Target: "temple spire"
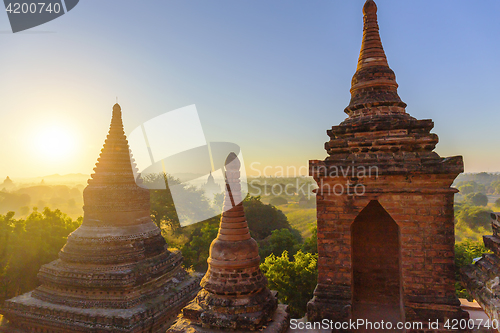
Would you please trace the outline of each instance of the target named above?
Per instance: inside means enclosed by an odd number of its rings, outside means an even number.
[[[243,208],[240,179],[240,171],[241,164],[235,153],[230,153],[225,162],[225,169],[226,186],[224,206],[218,234],[211,246],[208,262],[210,266],[209,271],[214,268],[221,269],[239,269],[243,268],[259,270],[260,258],[256,241],[251,237]],[[207,274],[201,285],[216,293],[220,293],[220,282],[213,279],[213,275]],[[267,283],[264,277],[260,276],[263,284],[256,288],[256,284],[251,284],[254,289],[247,292],[254,292],[264,287]],[[223,250],[229,247],[237,247],[238,251],[233,252],[229,257],[228,252]],[[223,283],[226,287],[233,288],[230,284]],[[240,282],[241,291],[246,290]],[[212,288],[211,285],[218,285],[217,288]]]
[[[121,108],[119,104],[114,104],[112,112],[112,117],[109,131],[95,167],[93,173],[88,181],[88,185],[83,192],[84,202],[84,224],[90,219],[95,219],[94,213],[100,214],[104,212],[142,211],[145,210],[149,211],[149,191],[138,186],[135,179],[131,154],[126,136],[124,132]]]
[[[243,209],[242,200],[240,178],[239,180],[240,174],[239,170],[242,165],[234,152],[229,154],[225,162],[226,173],[225,171],[226,185],[224,207],[218,235],[218,239],[225,241],[240,241],[247,240],[251,238]],[[260,257],[258,257],[258,249],[253,259],[258,263],[260,262]]]
[[[397,93],[398,86],[394,72],[390,68],[382,45],[377,18],[377,6],[373,0],[367,0],[363,8],[364,20],[363,39],[356,72],[352,78],[351,99],[349,106],[345,110],[351,119],[363,116],[382,115],[405,114],[406,103],[402,102]]]
[[[367,0],[363,8],[364,22],[363,39],[358,64],[357,70],[366,67],[379,65],[388,67],[388,63],[381,41],[377,17],[377,6],[373,0]]]
[[[121,108],[119,104],[113,105],[112,118],[109,131],[97,163],[91,180],[89,180],[89,185],[92,186],[98,183],[103,184],[116,183],[114,182],[123,183],[125,182],[130,184],[135,183],[130,156],[130,152],[127,139],[125,135],[123,126]]]
[[[264,332],[284,332],[288,324],[288,317],[283,308],[277,308],[277,296],[267,288],[267,280],[259,268],[260,260],[257,243],[250,235],[243,208],[240,179],[240,168],[241,164],[235,153],[230,153],[225,162],[226,192],[224,203],[224,209],[217,238],[212,242],[208,261],[209,267],[200,284],[202,289],[191,303],[183,309],[183,317],[173,326],[168,330],[169,333],[204,332],[229,329],[236,332],[251,330],[258,330]]]

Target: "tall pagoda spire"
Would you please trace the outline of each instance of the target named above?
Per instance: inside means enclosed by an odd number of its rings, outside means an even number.
[[[364,20],[363,39],[356,72],[352,78],[351,99],[349,106],[344,111],[352,118],[363,116],[374,115],[404,114],[406,105],[399,97],[397,91],[398,86],[395,75],[388,64],[379,33],[379,28],[377,18],[377,6],[373,0],[367,0],[363,8]]]
[[[231,153],[225,161],[226,191],[223,212],[217,237],[210,246],[209,266],[208,270],[200,284],[202,289],[191,303],[183,309],[183,317],[173,326],[169,329],[168,333],[193,332],[207,332],[203,329],[223,330],[228,329],[240,332],[259,330],[265,332],[281,333],[285,331],[288,325],[288,318],[282,306],[277,309],[277,302],[276,295],[267,288],[267,279],[259,269],[260,259],[257,242],[251,237],[243,208],[240,179],[240,162],[235,153]]]
[[[199,289],[200,276],[188,275],[181,265],[183,258],[179,251],[170,252],[159,228],[151,220],[149,191],[136,184],[129,147],[123,128],[120,105],[114,104],[110,129],[93,173],[84,192],[84,214],[82,226],[69,235],[66,244],[59,253],[59,259],[43,266],[37,274],[42,285],[30,292],[7,301],[2,311],[10,325],[4,332],[50,332],[92,332],[97,330],[104,332],[164,332],[177,316],[179,309],[189,302]]]
[[[103,220],[103,216],[95,216],[95,214],[102,215],[102,213],[112,212],[149,211],[149,191],[138,186],[134,177],[133,168],[129,146],[123,128],[121,107],[118,103],[113,106],[112,118],[110,128],[96,166],[87,187],[84,191],[84,225],[90,220]],[[115,216],[115,220],[112,224],[115,226],[121,224]]]
[[[135,183],[131,165],[128,142],[125,135],[123,127],[121,108],[119,104],[115,104],[113,107],[112,118],[109,131],[99,158],[95,168],[94,169],[95,172],[89,181],[89,185],[109,183],[113,183],[117,181],[121,183]]]

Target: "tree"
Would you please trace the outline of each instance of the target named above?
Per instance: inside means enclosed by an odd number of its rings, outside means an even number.
[[[474,186],[470,184],[466,184],[459,187],[459,190],[462,195],[466,195],[474,192]]]
[[[261,202],[260,197],[256,197],[248,196],[243,203],[245,213],[252,236],[254,238],[258,241],[270,236],[273,230],[281,229],[285,228],[291,230],[291,227],[286,216],[283,212],[272,205],[267,205]]]
[[[455,275],[456,279],[455,286],[456,292],[458,297],[465,298],[472,301],[472,297],[468,293],[461,283],[460,273],[460,269],[465,266],[469,265],[473,263],[473,259],[482,257],[483,253],[491,253],[491,251],[484,246],[484,243],[480,242],[475,242],[467,240],[459,243],[455,243]]]
[[[52,210],[45,208],[41,213],[36,209],[25,219],[16,220],[12,211],[0,217],[0,303],[4,300],[28,291],[38,286],[37,273],[42,265],[57,259],[59,251],[65,244],[70,233],[80,226],[82,219],[73,220],[59,210]]]
[[[299,232],[293,233],[288,229],[284,228],[277,230],[273,230],[271,235],[266,238],[259,243],[259,254],[261,258],[265,258],[272,254],[280,257],[285,250],[292,256],[297,252],[302,240]]]
[[[500,198],[499,198],[494,202],[494,206],[496,207],[500,207]]]
[[[455,216],[457,226],[464,225],[473,230],[477,230],[482,227],[482,228],[489,229],[491,225],[491,210],[476,206],[462,205],[457,209]]]
[[[457,187],[462,193],[464,195],[474,192],[478,192],[485,193],[486,191],[486,186],[473,180],[468,180],[470,181],[462,181],[457,183]]]
[[[199,224],[201,225],[194,230],[188,242],[181,246],[181,251],[184,258],[184,266],[188,268],[191,267],[197,271],[202,272],[206,271],[208,267],[207,260],[209,256],[209,249],[212,242],[217,237],[218,229],[218,222],[221,216],[218,216]]]
[[[186,215],[182,217],[198,222],[204,220],[206,215],[214,214],[214,212],[204,194],[203,190],[185,185],[179,180],[168,174],[150,174],[144,177],[144,183],[146,187],[154,185],[155,188],[162,187],[166,189],[154,189],[150,190],[151,209],[151,217],[154,223],[161,229],[165,226],[176,232],[181,228],[178,215],[169,186],[180,185],[182,190],[177,192],[179,196],[177,200],[190,208],[184,210]]]
[[[213,204],[218,213],[222,212],[225,193],[218,193],[214,195]]]
[[[293,262],[289,260],[288,252],[284,251],[282,255],[278,257],[272,254],[266,258],[260,266],[261,269],[269,281],[269,288],[272,290],[277,290],[280,302],[287,304],[291,318],[302,318],[306,312],[307,302],[312,298],[314,289],[317,283],[317,276],[318,272],[317,265],[318,255],[299,251],[295,254]]]
[[[486,206],[488,203],[488,199],[486,195],[482,193],[474,192],[476,193],[470,193],[465,196],[465,201],[470,204],[476,206]]]
[[[288,202],[285,198],[281,197],[274,197],[270,200],[270,204],[274,206],[284,205],[288,204]]]
[[[303,244],[301,250],[306,253],[314,253],[312,254],[318,253],[317,242],[317,225],[315,224],[313,225],[312,225],[310,229],[311,231],[311,237],[307,238],[305,242]]]

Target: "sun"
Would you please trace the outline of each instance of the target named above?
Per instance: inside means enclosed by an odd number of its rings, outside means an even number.
[[[71,155],[75,148],[75,137],[69,130],[61,126],[50,126],[41,128],[35,136],[34,138],[35,142],[35,147],[38,153],[41,157],[53,160],[56,159],[62,159]]]

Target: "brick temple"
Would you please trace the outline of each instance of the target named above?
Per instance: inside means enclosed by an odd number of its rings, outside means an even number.
[[[84,192],[84,217],[82,225],[68,237],[67,243],[60,252],[59,259],[41,267],[38,275],[41,286],[32,291],[7,301],[1,311],[9,323],[0,330],[7,333],[38,332],[63,333],[110,332],[165,332],[181,310],[198,292],[200,277],[188,275],[181,265],[183,258],[179,252],[170,252],[160,230],[151,220],[149,191],[137,185],[134,178],[129,148],[123,129],[120,106],[115,103],[109,133],[91,178]]]
[[[433,151],[438,141],[437,135],[430,132],[434,125],[432,119],[418,120],[406,113],[406,105],[398,95],[395,75],[389,66],[382,46],[377,19],[377,6],[373,0],[367,0],[363,8],[364,24],[362,45],[356,72],[352,78],[351,101],[345,109],[348,118],[327,132],[331,139],[324,145],[329,156],[324,160],[310,160],[310,174],[317,181],[317,223],[318,227],[319,275],[314,297],[308,304],[308,319],[315,322],[324,318],[341,321],[351,318],[398,321],[422,321],[467,318],[467,314],[461,310],[454,288],[454,194],[458,191],[450,187],[457,175],[463,171],[462,156],[443,158]]]
[[[284,305],[278,305],[276,294],[267,288],[267,279],[260,270],[260,258],[256,241],[251,237],[243,209],[240,179],[240,162],[235,153],[231,153],[225,162],[226,190],[223,212],[217,237],[210,246],[209,267],[207,272],[201,282],[202,289],[191,303],[182,310],[182,316],[167,332],[172,333],[214,333],[228,330],[232,332],[240,332],[255,331],[273,333],[284,333],[288,327],[289,318]]]
[[[500,213],[491,213],[493,235],[483,236],[484,244],[486,248],[492,251],[492,253],[483,254],[481,258],[474,264],[466,266],[461,269],[461,275],[463,283],[467,290],[485,311],[490,319],[495,320],[497,324],[500,320]]]

